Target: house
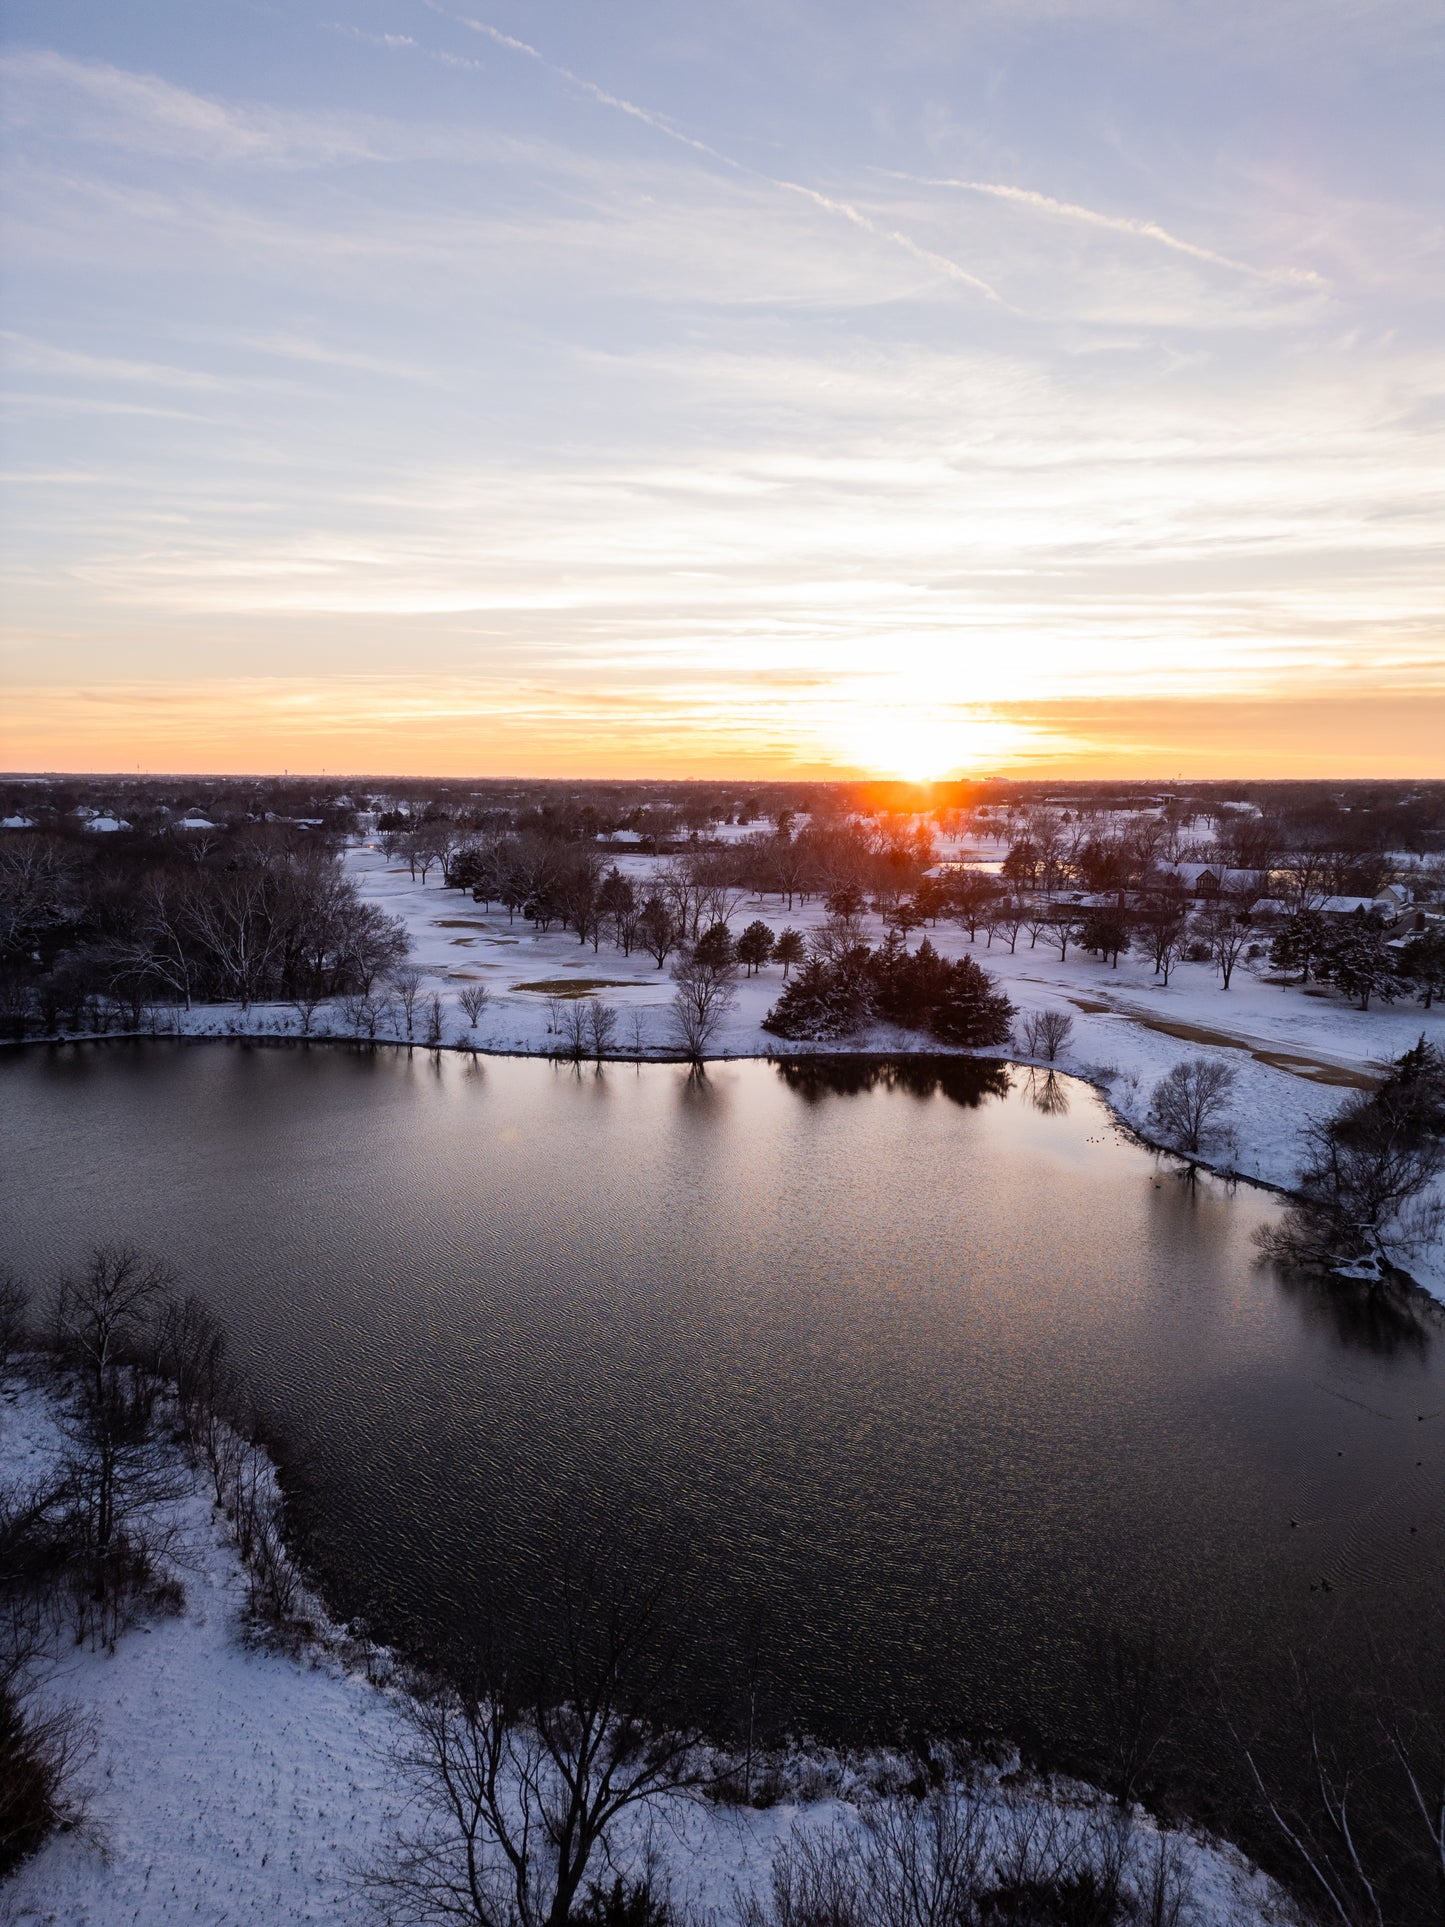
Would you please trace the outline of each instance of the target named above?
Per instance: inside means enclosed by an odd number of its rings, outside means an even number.
[[[1418,905],[1409,905],[1394,920],[1389,927],[1394,935],[1401,937],[1413,936],[1445,923],[1445,915]]]
[[[1165,882],[1175,881],[1188,896],[1204,900],[1224,896],[1250,898],[1258,891],[1259,879],[1257,872],[1226,868],[1217,864],[1185,862],[1167,866],[1161,873]]]

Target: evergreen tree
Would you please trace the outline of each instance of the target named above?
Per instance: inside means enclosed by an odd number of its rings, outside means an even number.
[[[738,960],[744,964],[749,975],[753,974],[770,959],[774,950],[774,938],[769,926],[758,918],[748,925],[737,940],[736,953]]]
[[[1445,927],[1438,924],[1411,938],[1404,946],[1401,955],[1403,969],[1410,982],[1416,987],[1418,999],[1425,1009],[1430,1009],[1437,996],[1445,997]]]
[[[1330,942],[1317,968],[1320,980],[1340,990],[1344,995],[1356,999],[1361,1010],[1368,1010],[1372,997],[1391,1003],[1402,989],[1405,979],[1401,955],[1387,940],[1382,930],[1376,925],[1361,921],[1345,929]]]
[[[1270,947],[1269,960],[1273,967],[1286,973],[1298,973],[1298,982],[1309,982],[1312,970],[1328,946],[1329,935],[1325,921],[1317,910],[1302,910],[1291,916],[1275,935]]]

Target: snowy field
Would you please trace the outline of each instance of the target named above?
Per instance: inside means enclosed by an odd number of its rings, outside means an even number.
[[[1427,1011],[1410,1001],[1359,1012],[1332,992],[1265,984],[1241,962],[1227,992],[1209,964],[1180,963],[1166,989],[1155,980],[1147,957],[1129,954],[1116,968],[1073,948],[1062,963],[1055,947],[1021,932],[1015,952],[945,921],[923,933],[945,956],[971,954],[998,978],[1021,1014],[1056,1008],[1073,1018],[1073,1034],[1056,1067],[1098,1083],[1125,1121],[1146,1136],[1153,1086],[1178,1060],[1196,1056],[1218,1057],[1235,1071],[1231,1148],[1211,1161],[1245,1177],[1288,1188],[1299,1165],[1301,1132],[1424,1035],[1445,1045],[1445,1007]],[[365,844],[347,849],[345,867],[365,897],[405,921],[426,995],[443,998],[445,1043],[488,1051],[547,1053],[561,1046],[548,1027],[556,996],[594,994],[618,1010],[615,1051],[663,1054],[675,1048],[669,1034],[670,977],[644,952],[625,957],[604,938],[596,951],[567,930],[538,934],[521,918],[474,904],[469,893],[412,879],[406,867]],[[737,976],[737,1002],[710,1049],[713,1056],[794,1055],[820,1046],[784,1044],[761,1027],[784,982],[780,966],[767,965],[754,977]],[[185,1027],[194,1034],[297,1034],[303,1020],[288,1006],[257,1006],[244,1016],[234,1007],[214,1006],[192,1012]],[[756,916],[776,932],[789,926],[808,934],[826,919],[819,901],[791,909],[774,896],[744,900],[731,919],[735,934]],[[914,1033],[878,1026],[848,1043],[851,1051],[939,1050],[936,1042]],[[1445,1251],[1410,1266],[1420,1284],[1445,1299]],[[604,853],[640,886],[656,866],[656,859],[620,851]],[[485,985],[489,1002],[472,1027],[457,998],[474,983]],[[345,1035],[343,1012],[337,1005],[317,1013],[315,1035]],[[944,849],[944,856],[997,860],[1001,846]],[[882,939],[881,921],[867,917],[870,942]]]
[[[347,1665],[345,1641],[326,1635],[301,1659],[259,1650],[242,1637],[246,1576],[224,1525],[198,1479],[176,1506],[180,1535],[175,1570],[186,1592],[183,1609],[123,1634],[112,1654],[63,1643],[40,1689],[46,1698],[76,1707],[90,1723],[94,1746],[85,1773],[89,1816],[81,1829],[52,1840],[0,1888],[0,1922],[13,1927],[281,1927],[292,1922],[361,1923],[373,1917],[356,1874],[382,1849],[395,1813],[395,1781],[386,1759],[394,1699]],[[729,1927],[738,1896],[763,1886],[776,1848],[795,1828],[858,1824],[857,1789],[869,1771],[828,1760],[810,1766],[818,1796],[757,1811],[690,1802],[614,1844],[625,1869],[650,1847],[677,1902],[691,1904],[698,1920]],[[1284,1927],[1298,1916],[1278,1890],[1232,1849],[1175,1835],[1193,1896],[1187,1927]],[[55,1463],[60,1444],[51,1396],[12,1378],[0,1399],[0,1480],[38,1477]],[[1085,1789],[1059,1786],[1051,1798],[1068,1815],[1095,1804]],[[1136,1839],[1147,1854],[1156,1836],[1151,1821],[1139,1813]]]

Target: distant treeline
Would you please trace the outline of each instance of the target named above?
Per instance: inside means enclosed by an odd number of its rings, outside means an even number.
[[[710,940],[712,968],[807,965],[771,1018],[786,1037],[841,1037],[877,1016],[956,1042],[999,1042],[960,966],[907,946],[910,935],[947,917],[989,944],[1079,946],[1110,961],[1142,949],[1166,985],[1177,961],[1211,962],[1227,990],[1237,962],[1266,963],[1287,978],[1327,983],[1364,1005],[1411,992],[1427,1004],[1445,988],[1444,863],[1424,853],[1445,843],[1445,785],[1209,786],[1183,794],[1015,785],[948,786],[934,793],[855,785],[407,785],[382,790],[293,781],[92,779],[0,785],[0,1022],[12,1035],[139,1024],[147,1005],[363,997],[405,963],[401,926],[358,899],[336,860],[346,835],[375,834],[391,859],[533,925],[652,956],[659,970]],[[834,921],[811,941],[756,921],[734,936],[731,922],[746,900],[774,897],[788,909],[822,899]],[[989,871],[938,863],[962,832],[994,859]],[[1389,881],[1408,875],[1411,925],[1374,901]],[[863,941],[859,917],[878,914],[891,936],[876,954]],[[1207,897],[1187,872],[1211,864],[1219,880]],[[620,848],[651,859],[647,869],[619,864]],[[1344,923],[1338,906],[1353,899],[1359,912]],[[968,1020],[944,1014],[962,998]]]

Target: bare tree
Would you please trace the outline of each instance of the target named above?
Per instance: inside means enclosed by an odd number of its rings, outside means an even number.
[[[1408,1104],[1409,1083],[1402,1085],[1397,1074],[1376,1095],[1357,1094],[1330,1117],[1312,1122],[1304,1132],[1305,1159],[1297,1179],[1298,1197],[1278,1224],[1261,1230],[1257,1237],[1263,1248],[1285,1262],[1329,1267],[1343,1259],[1395,1262],[1394,1254],[1426,1248],[1439,1240],[1443,1215],[1440,1200],[1430,1195],[1445,1164],[1445,1145],[1438,1124]]]
[[[1047,928],[1051,941],[1059,947],[1061,962],[1066,960],[1068,945],[1078,937],[1082,920],[1074,913],[1056,911],[1047,921]]]
[[[988,924],[991,935],[1007,936],[1011,955],[1015,953],[1018,936],[1025,926],[1027,912],[1024,906],[1013,900],[1008,900],[1000,903],[989,911]]]
[[[588,1016],[583,999],[564,1000],[559,1027],[566,1051],[578,1063],[588,1052],[590,1036]]]
[[[56,1348],[76,1369],[77,1399],[64,1421],[68,1441],[67,1466],[76,1501],[76,1518],[90,1554],[91,1598],[98,1609],[95,1626],[110,1643],[120,1628],[109,1608],[124,1589],[129,1550],[126,1530],[135,1516],[175,1495],[175,1471],[157,1437],[153,1415],[162,1390],[161,1361],[163,1318],[173,1296],[174,1277],[168,1266],[125,1243],[95,1246],[82,1273],[61,1283],[52,1313]]]
[[[999,885],[994,877],[975,870],[966,870],[955,874],[949,892],[950,907],[948,913],[951,919],[967,930],[970,940],[975,940],[978,927],[985,919],[999,892]]]
[[[1026,1054],[1031,1057],[1043,1059],[1051,1063],[1056,1060],[1060,1051],[1068,1044],[1073,1032],[1073,1019],[1066,1013],[1055,1010],[1046,1010],[1030,1014],[1023,1025],[1022,1040]]]
[[[670,1009],[670,1019],[673,1040],[695,1064],[701,1063],[721,1024],[737,1001],[732,982],[736,966],[710,963],[689,952],[681,958],[672,973],[675,989]]]
[[[567,1927],[587,1877],[620,1817],[668,1802],[703,1782],[709,1770],[692,1731],[646,1717],[665,1701],[678,1627],[667,1584],[641,1581],[623,1567],[594,1554],[567,1559],[556,1591],[556,1626],[531,1630],[531,1653],[512,1651],[494,1623],[486,1626],[468,1687],[426,1689],[402,1703],[394,1754],[396,1770],[413,1796],[409,1820],[394,1848],[368,1875],[384,1917],[407,1927],[459,1922],[471,1927]]]
[[[1163,897],[1139,924],[1140,944],[1149,951],[1155,973],[1161,976],[1166,987],[1174,966],[1183,954],[1187,941],[1187,931],[1183,901],[1177,894],[1172,893]]]
[[[611,1049],[616,1032],[618,1019],[618,1009],[593,997],[586,1001],[586,1013],[589,1043],[594,1056],[600,1063]]]
[[[1398,1920],[1438,1920],[1445,1886],[1445,1731],[1441,1727],[1437,1645],[1422,1668],[1417,1646],[1409,1662],[1374,1643],[1342,1694],[1338,1678],[1317,1675],[1314,1653],[1289,1652],[1286,1665],[1273,1665],[1264,1703],[1244,1706],[1239,1689],[1224,1679],[1218,1685],[1224,1721],[1243,1759],[1258,1805],[1322,1901],[1324,1918],[1340,1927],[1393,1927]]]
[[[141,893],[136,937],[117,946],[117,966],[137,971],[147,981],[161,986],[190,1010],[197,967],[187,939],[190,901],[194,893],[188,882],[180,882],[163,874],[145,883]]]
[[[357,993],[344,998],[341,1005],[344,1021],[353,1033],[366,1036],[370,1041],[375,1041],[378,1023],[382,1014],[382,1005],[369,994]]]
[[[392,972],[390,980],[390,988],[405,1027],[405,1033],[408,1040],[413,1038],[416,1012],[421,993],[422,976],[415,968],[406,967]]]
[[[660,970],[679,944],[678,925],[668,904],[660,895],[648,897],[637,917],[635,938],[645,952],[653,956]]]
[[[1253,933],[1247,914],[1236,905],[1224,900],[1216,900],[1205,909],[1198,921],[1198,933],[1203,942],[1208,945],[1211,961],[1221,977],[1221,989],[1229,990],[1234,970]]]
[[[1194,1155],[1200,1152],[1205,1140],[1228,1112],[1237,1074],[1233,1067],[1214,1059],[1199,1057],[1179,1061],[1156,1085],[1151,1099],[1150,1120],[1162,1137],[1174,1147]]]
[[[489,992],[484,984],[467,984],[459,991],[458,1002],[467,1018],[470,1028],[475,1028],[489,1000]]]
[[[1163,986],[1167,988],[1174,968],[1185,955],[1189,940],[1187,926],[1184,922],[1163,925],[1152,934],[1152,947],[1156,974],[1160,976]]]
[[[310,1036],[317,1011],[329,1000],[319,989],[312,987],[299,992],[289,1000],[292,1009],[296,1011],[301,1023],[301,1035]]]
[[[278,932],[271,910],[272,888],[265,870],[240,870],[218,882],[209,891],[193,893],[186,902],[188,928],[243,1009],[247,1011],[272,963]]]
[[[837,963],[852,955],[866,944],[866,935],[861,916],[852,910],[829,914],[824,924],[813,932],[809,945],[811,957],[828,963]]]

